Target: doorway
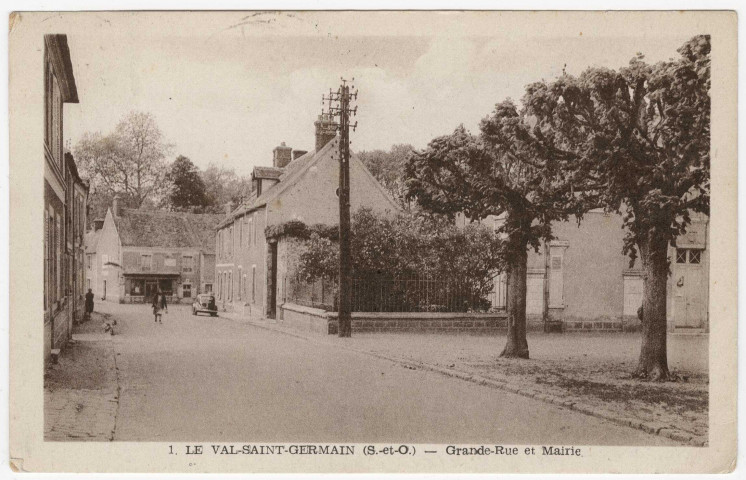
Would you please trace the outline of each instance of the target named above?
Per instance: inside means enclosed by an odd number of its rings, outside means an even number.
[[[268,301],[267,312],[267,317],[271,319],[276,319],[277,293],[277,242],[268,243],[270,251],[270,268],[267,274]]]
[[[702,264],[705,252],[701,249],[695,249],[677,248],[675,255],[675,263],[673,281],[673,316],[675,328],[684,329],[699,329],[704,328],[706,319],[707,285],[704,279],[704,269]]]
[[[158,282],[155,280],[147,280],[145,283],[145,297],[146,299],[151,298],[157,293],[158,289]]]

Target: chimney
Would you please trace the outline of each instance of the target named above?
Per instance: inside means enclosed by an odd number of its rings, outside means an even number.
[[[120,204],[120,199],[118,195],[115,195],[112,202],[112,214],[115,216],[120,216],[120,212],[119,208]]]
[[[232,204],[229,202],[224,205],[224,210],[226,215],[230,215],[233,211]]]
[[[291,156],[292,148],[287,146],[283,141],[280,146],[275,147],[273,151],[273,166],[277,168],[284,168],[291,160]]]
[[[300,157],[304,155],[309,152],[302,150],[293,150],[292,153],[292,159],[295,160]]]
[[[330,141],[336,137],[336,128],[332,124],[332,120],[327,113],[318,116],[318,120],[314,122],[315,128],[315,150],[317,153]]]

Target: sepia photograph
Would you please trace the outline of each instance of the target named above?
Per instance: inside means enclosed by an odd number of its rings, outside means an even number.
[[[735,269],[721,268],[735,257],[736,164],[735,105],[726,105],[736,86],[736,13],[730,12],[487,12],[388,11],[122,12],[15,12],[10,15],[11,257],[11,319],[11,464],[19,471],[434,471],[627,471],[652,472],[729,471],[735,464],[736,328]],[[149,449],[155,460],[98,462],[128,446]],[[623,456],[602,464],[610,447],[647,452],[650,464]],[[89,452],[76,461],[64,453]],[[673,459],[703,457],[689,465]]]

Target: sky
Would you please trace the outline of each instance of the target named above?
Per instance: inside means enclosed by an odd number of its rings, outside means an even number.
[[[233,14],[189,16],[184,14],[153,21],[153,16],[133,14],[77,17],[74,22],[53,19],[66,27],[80,103],[65,105],[65,138],[73,147],[85,132],[110,132],[129,111],[150,111],[173,149],[168,160],[184,154],[202,169],[213,163],[235,169],[240,175],[249,174],[255,165],[271,165],[273,148],[283,142],[299,150],[314,149],[314,121],[321,110],[321,95],[338,87],[342,75],[358,87],[358,129],[351,136],[353,150],[389,149],[393,144],[408,143],[422,149],[435,136],[447,134],[462,123],[473,132],[499,101],[509,97],[519,100],[527,83],[555,78],[564,69],[576,75],[589,66],[623,67],[639,51],[651,62],[675,57],[677,47],[698,32],[695,25],[682,25],[674,31],[656,27],[655,23],[595,25],[555,17],[518,22],[508,15],[480,16],[472,20],[456,14],[431,17],[397,14],[350,17],[320,13]]]

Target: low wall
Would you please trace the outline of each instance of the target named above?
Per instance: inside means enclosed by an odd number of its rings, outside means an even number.
[[[330,319],[330,313],[323,310],[294,304],[285,303],[278,308],[278,323],[299,330],[314,332],[322,335],[336,333],[337,326],[336,319]]]
[[[403,313],[354,312],[352,316],[352,332],[431,332],[454,333],[494,333],[505,330],[507,326],[507,316],[503,313]],[[336,334],[338,330],[337,312],[325,312],[324,310],[287,303],[280,307],[280,316],[278,320],[281,324],[301,330],[315,332],[321,334]]]

